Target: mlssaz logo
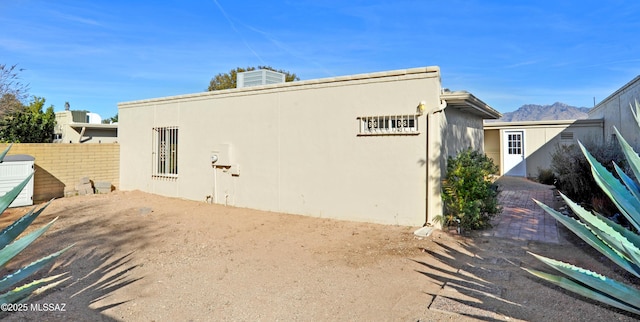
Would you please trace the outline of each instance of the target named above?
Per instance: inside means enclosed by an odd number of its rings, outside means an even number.
[[[49,311],[66,312],[66,303],[31,303],[30,306],[30,311],[45,312]]]

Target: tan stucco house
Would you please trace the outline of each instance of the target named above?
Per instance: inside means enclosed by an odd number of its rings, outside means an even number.
[[[114,143],[118,142],[118,124],[102,124],[99,115],[85,111],[78,111],[66,110],[55,113],[56,125],[54,129],[54,143]]]
[[[439,67],[419,68],[249,87],[119,103],[120,183],[122,191],[136,189],[157,194],[221,204],[302,215],[388,224],[419,226],[429,222],[442,213],[440,182],[446,168],[446,157],[466,148],[483,149],[483,119],[498,119],[501,114],[468,92],[443,92]]]

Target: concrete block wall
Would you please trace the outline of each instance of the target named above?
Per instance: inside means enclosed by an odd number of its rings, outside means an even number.
[[[34,204],[55,198],[64,197],[65,193],[73,190],[81,178],[86,177],[93,181],[110,181],[115,188],[119,188],[119,154],[120,148],[118,143],[100,144],[62,144],[40,143],[14,143],[7,155],[23,154],[32,155],[35,159],[34,194]],[[0,142],[0,152],[4,150],[9,144]]]

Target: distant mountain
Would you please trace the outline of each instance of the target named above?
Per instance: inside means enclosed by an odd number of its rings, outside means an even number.
[[[529,121],[552,120],[586,119],[588,117],[587,112],[591,109],[586,107],[574,107],[561,102],[557,102],[551,105],[544,105],[528,104],[524,105],[512,112],[503,113],[503,117],[497,121],[504,121],[508,122],[517,121]]]

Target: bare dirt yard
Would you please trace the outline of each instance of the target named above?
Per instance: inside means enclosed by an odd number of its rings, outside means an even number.
[[[528,275],[521,267],[543,268],[526,251],[532,251],[594,269],[606,275],[636,282],[567,233],[561,245],[509,240],[486,237],[464,237],[437,232],[423,239],[413,236],[414,227],[387,226],[265,212],[162,197],[139,192],[116,192],[109,194],[56,199],[32,226],[38,227],[55,217],[61,217],[49,231],[9,265],[8,270],[74,243],[74,247],[45,274],[69,273],[69,279],[54,289],[32,299],[27,303],[65,310],[1,313],[0,317],[9,320],[58,321],[296,321],[475,321],[634,321],[637,317],[578,297]],[[0,217],[0,225],[5,226],[28,209],[15,207]]]

